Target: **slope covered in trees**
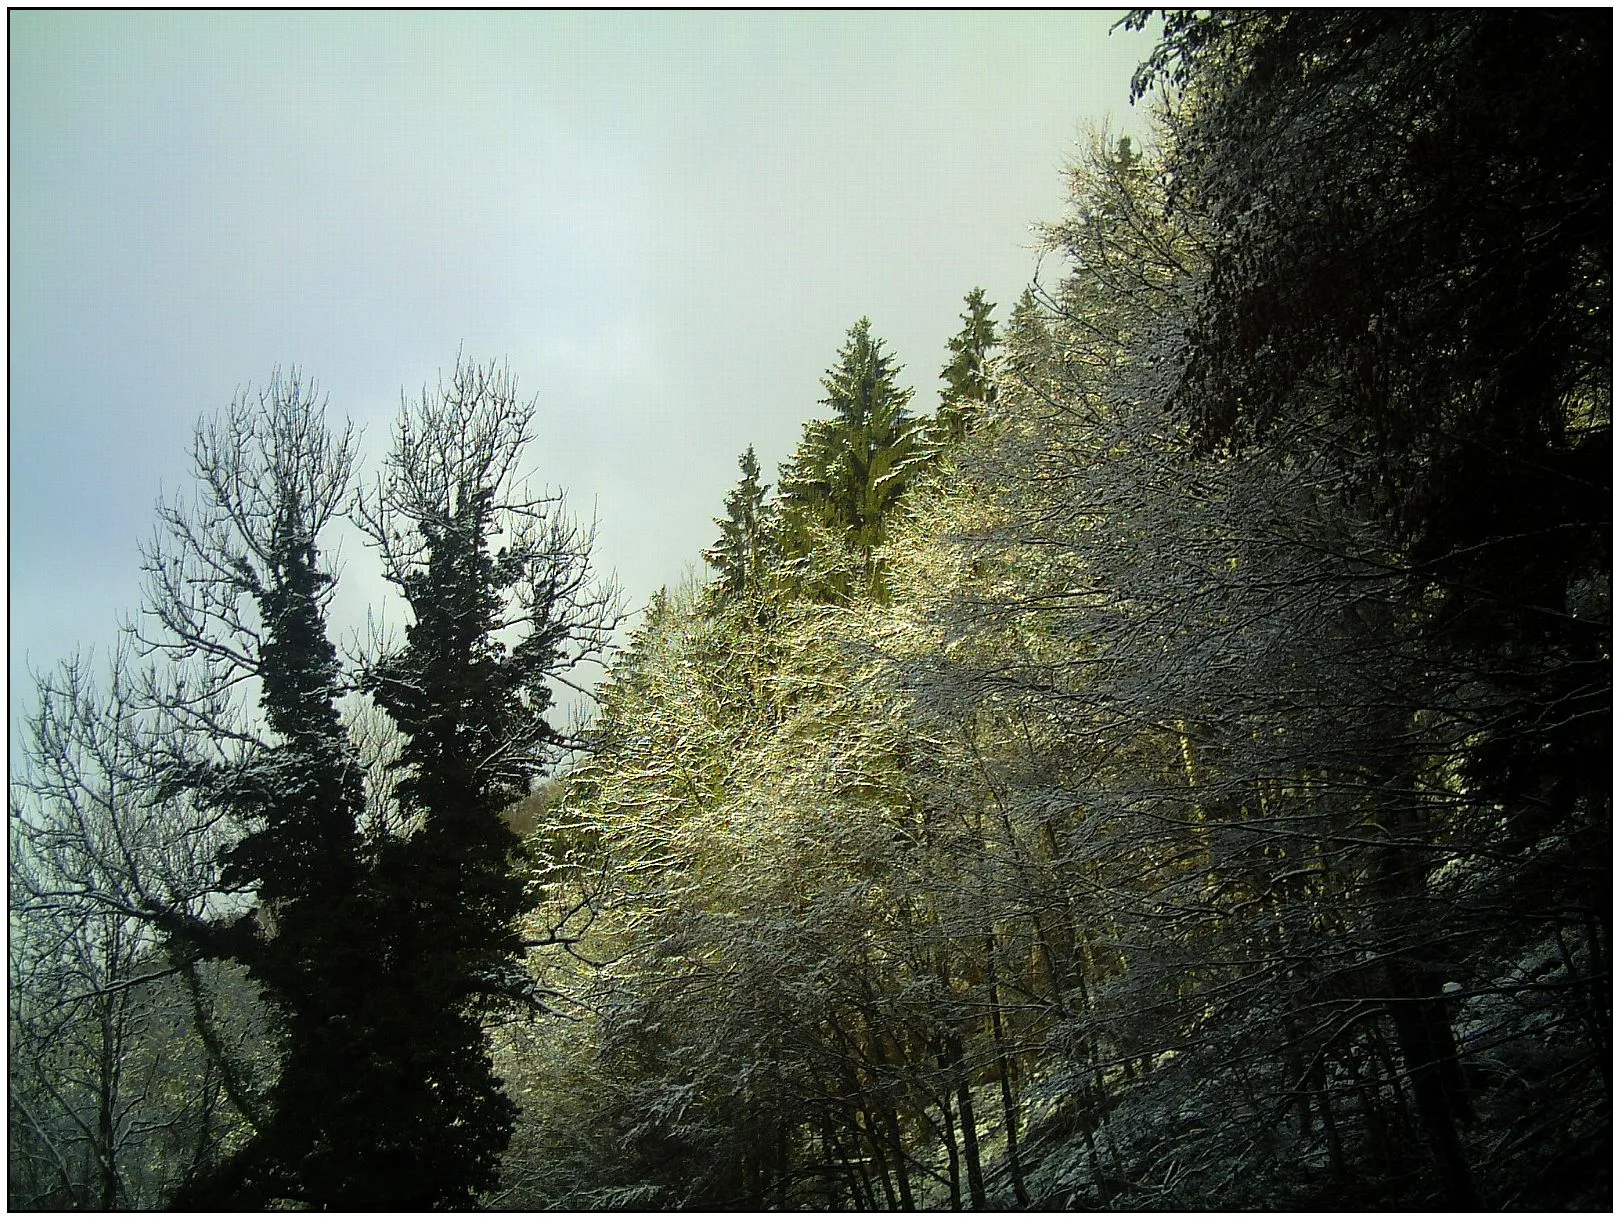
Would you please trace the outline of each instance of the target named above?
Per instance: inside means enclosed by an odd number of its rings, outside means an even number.
[[[771,482],[750,447],[703,556],[713,576],[660,592],[611,666],[577,764],[536,785],[565,742],[547,718],[554,676],[604,643],[612,607],[589,586],[585,538],[510,482],[529,419],[498,370],[466,366],[403,414],[385,474],[355,509],[412,613],[404,637],[345,667],[324,636],[329,585],[316,539],[349,485],[351,458],[296,380],[198,434],[198,506],[164,511],[147,640],[189,668],[119,654],[103,688],[78,664],[43,682],[26,765],[12,777],[13,1044],[40,1049],[12,1079],[13,1204],[105,1207],[180,1202],[599,1208],[1608,1208],[1611,1202],[1610,469],[1610,23],[1601,13],[1173,13],[1137,85],[1158,107],[1150,146],[1099,132],[1075,154],[1066,213],[1042,231],[1055,275],[998,317],[981,289],[968,294],[933,411],[921,411],[870,319],[853,325],[823,378],[819,413]]]
[[[539,917],[580,936],[546,978],[582,1004],[575,1027],[513,1041],[508,1053],[536,1101],[519,1127],[513,1197],[588,1205],[888,1207],[1604,1206],[1609,1196],[1609,170],[1601,123],[1608,27],[1583,17],[1322,14],[1175,17],[1140,83],[1169,82],[1155,151],[1100,136],[1078,158],[1069,213],[1046,232],[1065,275],[1017,303],[998,342],[982,292],[970,295],[936,415],[918,420],[894,499],[860,497],[865,412],[815,422],[768,500],[750,451],[715,550],[716,583],[667,593],[613,673],[592,758],[570,779]],[[870,340],[863,320],[825,382],[846,385]]]

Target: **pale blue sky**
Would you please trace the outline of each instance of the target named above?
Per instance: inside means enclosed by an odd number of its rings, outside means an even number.
[[[299,364],[380,449],[402,388],[414,393],[456,357],[505,358],[540,408],[532,470],[600,523],[599,556],[637,604],[697,560],[748,443],[772,475],[818,407],[819,380],[855,319],[869,314],[929,410],[966,291],[981,284],[1005,314],[1035,269],[1031,225],[1060,214],[1064,165],[1087,122],[1138,130],[1127,83],[1151,40],[1111,28],[1118,13],[226,13],[12,12],[10,24],[10,653],[14,709],[26,661],[47,668],[77,644],[106,645],[139,599],[138,542],[149,535],[158,492],[188,486],[186,453],[193,423],[281,365]],[[347,628],[372,592],[364,554],[343,544],[355,582],[338,607]]]

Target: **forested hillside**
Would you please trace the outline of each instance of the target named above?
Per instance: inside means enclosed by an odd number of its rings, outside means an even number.
[[[197,428],[195,497],[161,509],[145,607],[103,676],[79,660],[40,680],[26,753],[11,769],[10,1205],[16,1208],[194,1207],[791,1209],[1608,1209],[1611,1205],[1611,15],[1601,11],[1172,13],[1135,90],[1156,117],[1147,143],[1098,131],[1072,153],[1068,209],[1043,229],[1042,276],[1014,303],[969,291],[932,402],[906,388],[877,320],[856,320],[807,403],[801,443],[773,473],[746,449],[698,577],[659,593],[611,661],[583,735],[562,731],[554,693],[580,659],[604,655],[621,611],[591,570],[589,533],[517,480],[535,417],[502,367],[467,363],[403,408],[384,468],[362,478],[352,440],[296,374]],[[321,539],[338,513],[358,522],[409,610],[407,628],[340,657],[325,622],[336,578]]]

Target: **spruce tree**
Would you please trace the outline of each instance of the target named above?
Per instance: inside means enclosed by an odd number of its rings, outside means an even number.
[[[991,376],[989,357],[999,341],[992,316],[995,305],[987,300],[983,288],[974,287],[964,299],[968,309],[961,316],[963,329],[948,341],[951,357],[940,373],[945,383],[937,418],[937,440],[941,445],[960,443],[976,419],[990,407],[995,398],[995,384]]]
[[[899,502],[921,457],[917,422],[906,410],[913,392],[896,384],[900,369],[864,317],[849,332],[839,360],[822,381],[827,394],[820,402],[833,410],[833,418],[807,423],[802,444],[781,472],[782,503],[778,518],[778,539],[786,557],[800,568],[799,585],[812,595],[841,601],[855,592],[881,591],[881,574],[874,553],[886,537],[885,518]],[[822,537],[830,531],[856,565],[852,573],[813,572]]]
[[[758,581],[765,562],[766,546],[764,512],[767,487],[759,482],[760,467],[751,444],[738,460],[743,476],[725,498],[726,517],[714,519],[722,531],[720,540],[703,553],[705,561],[719,573],[719,584],[728,594],[738,594]]]

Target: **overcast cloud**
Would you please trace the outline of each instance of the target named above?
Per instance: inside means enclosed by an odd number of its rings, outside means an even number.
[[[869,314],[929,411],[966,291],[982,284],[1005,315],[1036,267],[1030,225],[1059,216],[1063,167],[1087,122],[1138,130],[1127,84],[1150,39],[1116,30],[1113,13],[661,14],[244,14],[10,13],[10,648],[13,710],[29,664],[45,669],[78,644],[106,645],[139,599],[139,554],[159,492],[190,487],[186,454],[193,423],[281,365],[299,365],[380,452],[402,389],[415,394],[457,355],[505,359],[540,407],[532,470],[600,524],[599,556],[636,606],[698,559],[748,443],[772,474],[818,406],[820,379],[856,318]],[[371,592],[365,555],[346,542],[344,559],[358,579],[340,605],[346,630]]]

